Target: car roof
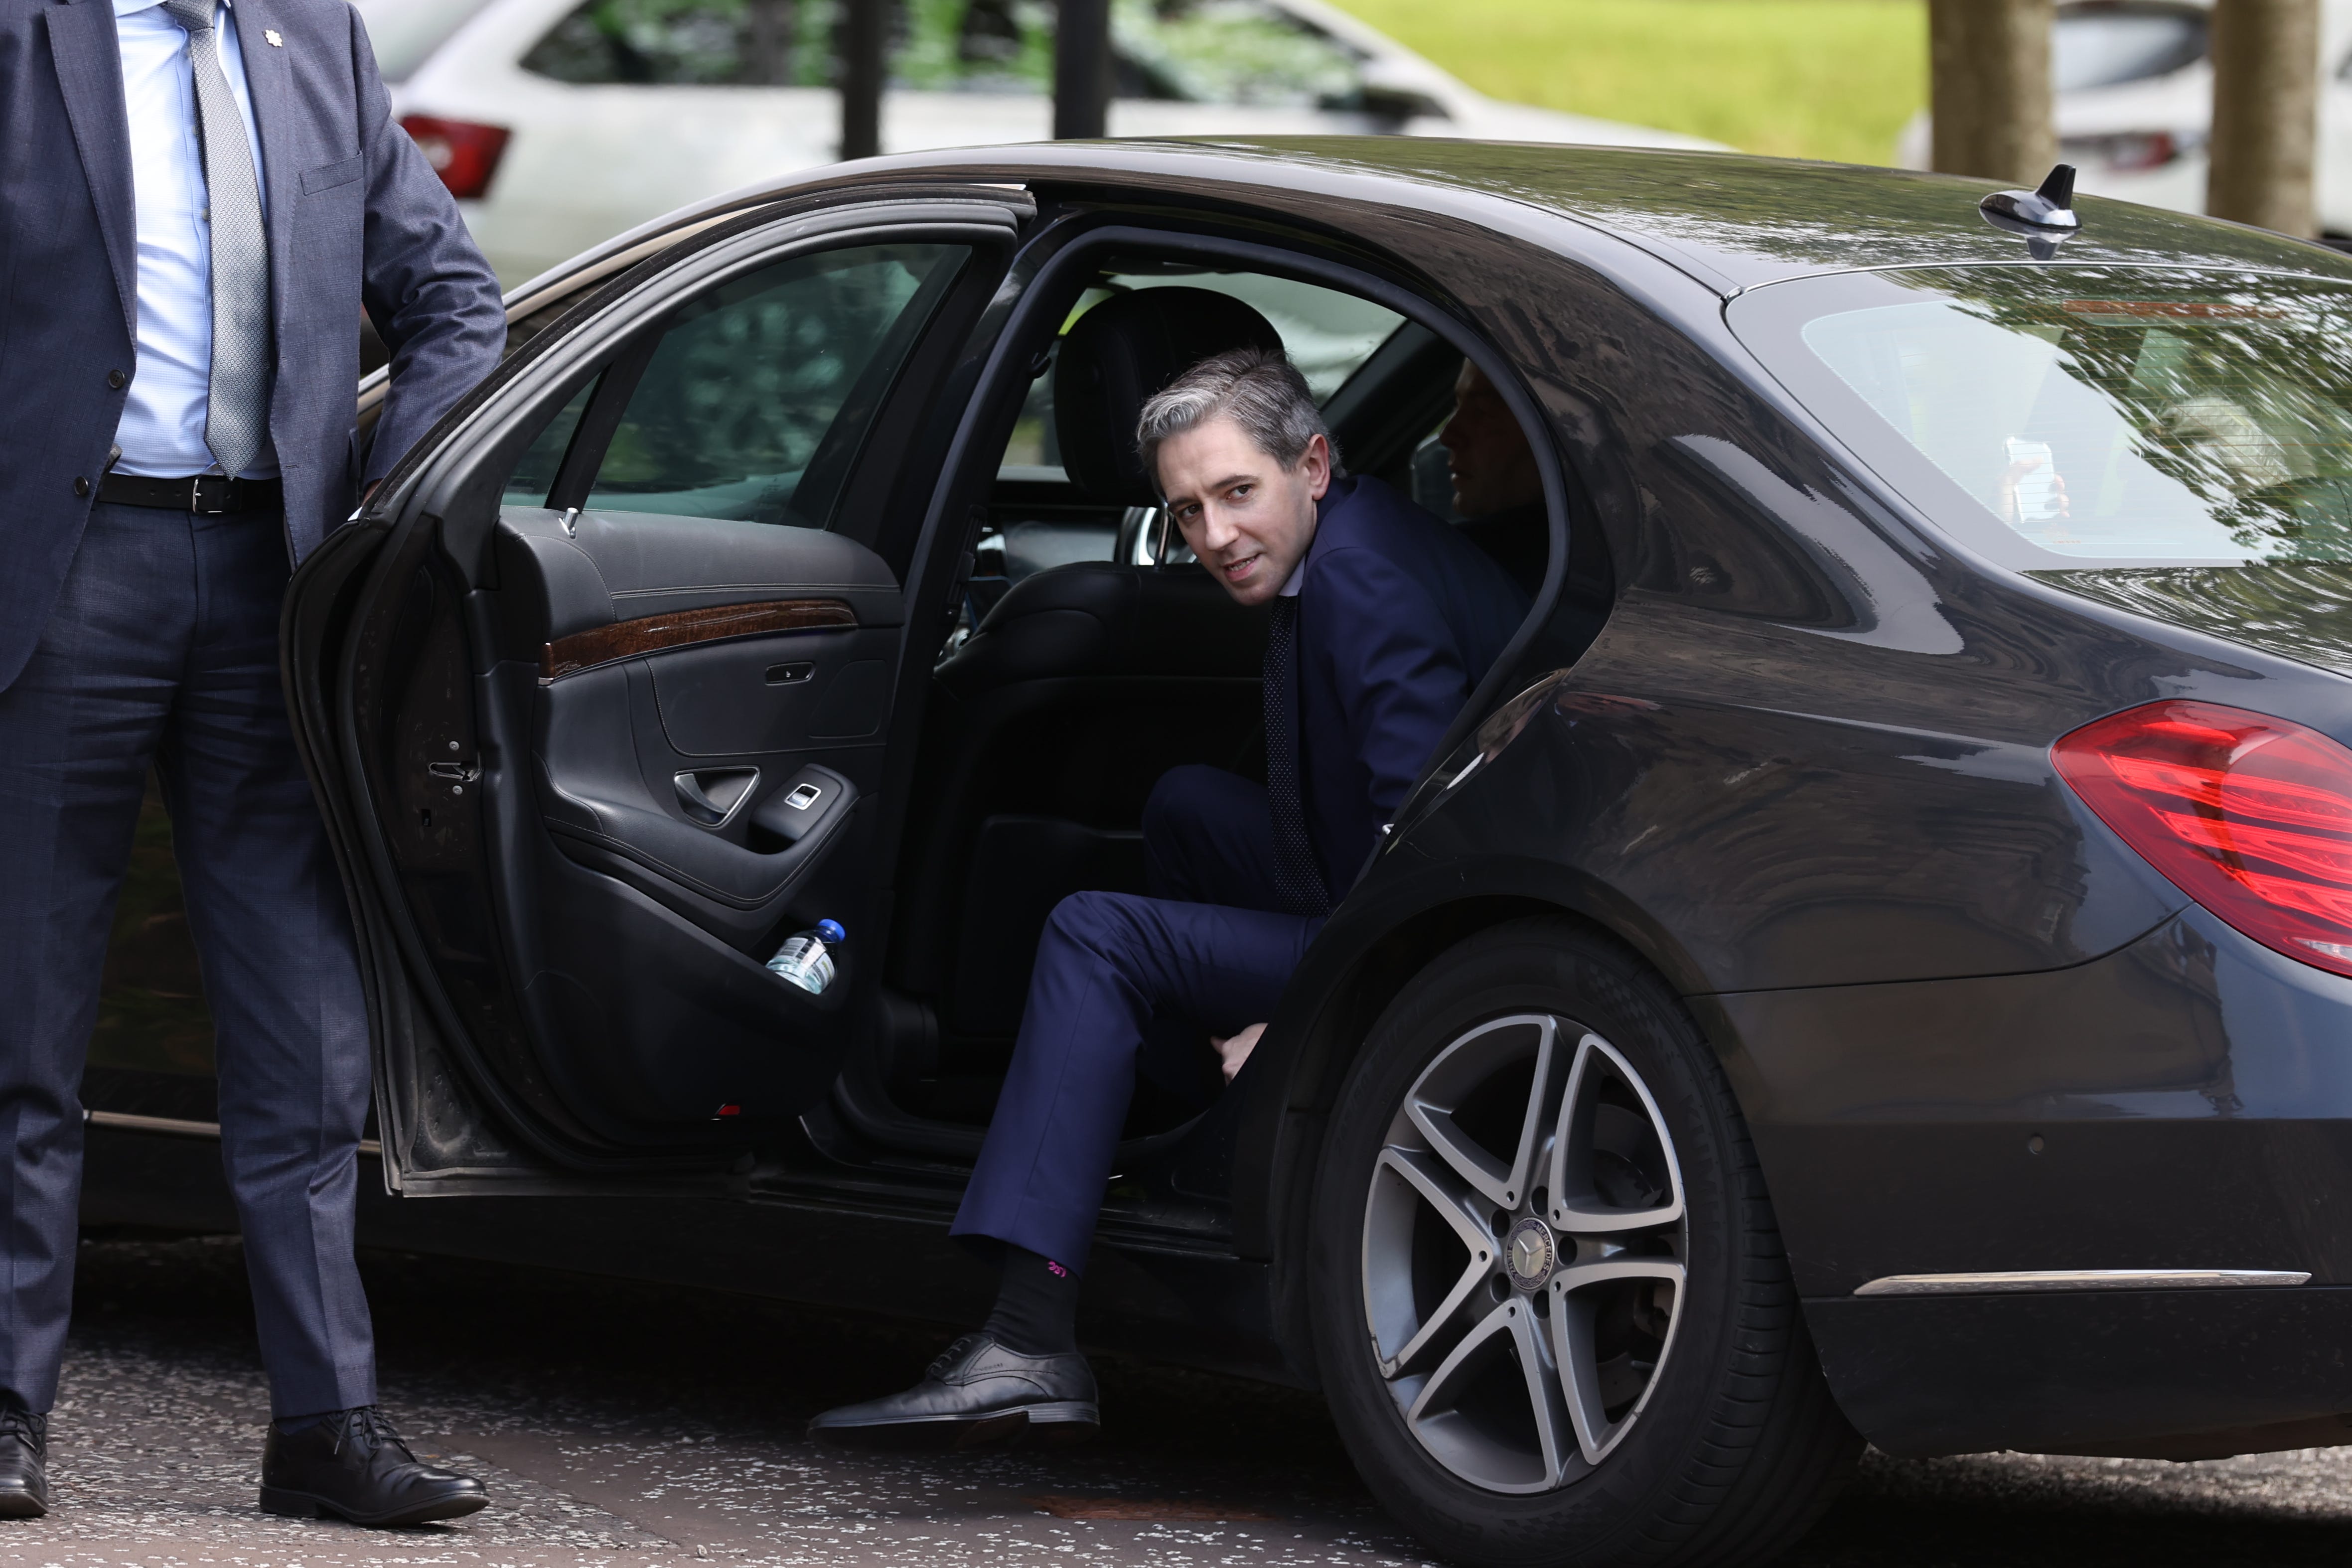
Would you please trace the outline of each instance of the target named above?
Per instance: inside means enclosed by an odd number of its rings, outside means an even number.
[[[1294,180],[1300,165],[1423,183],[1434,182],[1534,206],[1609,231],[1741,288],[1815,272],[1891,266],[2017,262],[2027,256],[2023,241],[1988,224],[1976,208],[1980,196],[2007,183],[1885,168],[1708,152],[1388,138],[1305,138],[1220,143],[1216,151],[1237,166],[1266,165],[1277,183]],[[2352,258],[2271,232],[2085,195],[2075,204],[2084,228],[2062,248],[2067,262],[2306,268],[2352,277]]]
[[[719,197],[607,243],[593,257],[707,214],[842,186],[943,180],[1109,188],[1137,197],[1185,192],[1247,202],[1257,190],[1277,204],[1302,189],[1381,206],[1441,210],[1492,227],[1517,228],[1512,210],[1534,209],[1626,241],[1726,296],[1793,277],[1886,267],[2016,263],[2028,259],[2025,242],[1984,222],[1976,203],[2005,183],[1885,168],[1673,150],[1467,141],[1413,137],[1301,137],[1255,140],[1066,141],[908,154],[837,165]],[[2270,231],[2086,195],[2075,202],[2084,226],[2062,249],[2063,261],[2299,272],[2352,281],[2352,257]]]

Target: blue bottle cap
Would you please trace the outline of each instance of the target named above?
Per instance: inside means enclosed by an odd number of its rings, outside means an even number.
[[[817,925],[814,931],[829,945],[836,945],[845,941],[845,931],[839,924],[830,919],[823,919]]]

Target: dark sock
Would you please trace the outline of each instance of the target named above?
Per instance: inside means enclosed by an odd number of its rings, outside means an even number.
[[[996,1301],[984,1329],[1008,1349],[1025,1355],[1041,1356],[1076,1352],[1075,1323],[1081,1279],[1064,1265],[1009,1243],[1003,1249],[1002,1276]]]
[[[283,1436],[290,1437],[342,1414],[340,1410],[277,1418],[274,1424],[278,1433]]]

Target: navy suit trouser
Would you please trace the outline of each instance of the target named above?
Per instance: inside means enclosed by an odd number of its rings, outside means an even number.
[[[58,602],[24,673],[0,695],[0,1386],[39,1412],[53,1405],[71,1298],[83,1134],[79,1092],[113,914],[150,767],[159,772],[215,1035],[224,1162],[240,1223],[276,1414],[292,1416],[374,1402],[371,1319],[352,1254],[357,1150],[370,1096],[368,1032],[346,898],[290,732],[278,674],[278,615],[289,576],[283,526],[276,515],[201,516],[100,504],[94,507]]]
[[[1216,768],[1188,767],[1171,771],[1155,789],[1143,816],[1150,896],[1096,892],[1072,894],[1055,907],[1041,939],[1014,1054],[952,1233],[1013,1243],[1083,1272],[1145,1045],[1158,1023],[1178,1020],[1222,1036],[1266,1019],[1323,920],[1274,912],[1272,824],[1263,788]]]

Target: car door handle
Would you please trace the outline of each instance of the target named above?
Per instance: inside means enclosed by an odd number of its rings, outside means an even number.
[[[725,827],[753,792],[761,777],[757,768],[725,768],[677,772],[673,783],[687,815],[699,826],[714,830]]]

